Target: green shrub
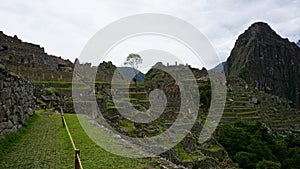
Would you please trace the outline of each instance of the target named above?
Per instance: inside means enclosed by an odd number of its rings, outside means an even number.
[[[256,160],[256,154],[247,152],[238,152],[234,155],[233,160],[237,162],[238,162],[239,166],[242,168],[255,168]]]
[[[229,155],[233,160],[235,162],[239,164],[239,166],[245,169],[260,168],[258,169],[269,168],[285,168],[294,169],[299,168],[300,164],[300,160],[299,136],[291,135],[284,138],[280,135],[272,135],[264,125],[260,123],[238,122],[232,124],[220,125],[217,131],[216,138],[225,148]]]
[[[24,135],[29,132],[28,131],[30,127],[39,117],[38,115],[34,114],[34,115],[30,117],[27,119],[26,120],[24,125],[23,128],[19,129],[16,133],[10,134],[7,135],[2,138],[0,138],[0,157],[3,157],[7,152],[8,154],[8,150],[10,150],[10,148],[14,146],[14,143],[21,139],[23,135]]]
[[[256,169],[281,169],[281,164],[277,162],[270,161],[264,160],[261,161],[256,164]]]

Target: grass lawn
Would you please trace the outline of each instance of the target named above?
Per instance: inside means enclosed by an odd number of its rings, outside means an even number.
[[[112,168],[121,169],[121,168],[128,169],[143,168],[147,168],[151,169],[156,167],[153,167],[156,163],[154,159],[149,158],[145,159],[137,159],[127,158],[112,154],[108,152],[101,148],[88,137],[80,125],[76,115],[72,114],[65,114],[65,118],[77,148],[81,150],[81,159],[83,167],[89,169],[99,168],[108,169]],[[107,138],[102,138],[105,139]]]
[[[62,125],[60,115],[54,114],[51,112],[39,112],[28,120],[27,119],[28,126],[23,128],[16,133],[0,139],[0,168],[49,168],[53,169],[74,168],[74,152],[66,130]],[[94,169],[101,168],[105,169],[114,168],[155,168],[156,163],[154,159],[146,158],[148,159],[132,159],[119,156],[107,152],[95,144],[84,132],[80,125],[76,115],[72,114],[64,114],[71,133],[77,148],[81,149],[81,157],[83,168],[88,169]]]
[[[10,135],[0,140],[3,143],[0,148],[2,153],[1,152],[0,165],[4,168],[44,168],[73,168],[73,154],[72,145],[70,144],[66,130],[62,127],[61,120],[59,115],[55,115],[50,112],[41,112],[36,114],[36,119],[32,124],[25,128],[15,134]],[[10,140],[8,142],[4,140]],[[15,140],[12,138],[17,138]]]

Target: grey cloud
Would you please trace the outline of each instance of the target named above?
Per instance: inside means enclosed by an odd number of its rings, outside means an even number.
[[[24,0],[20,1],[2,0],[1,7],[0,16],[6,18],[0,22],[0,29],[11,35],[16,34],[25,41],[41,44],[50,53],[74,60],[79,54],[84,45],[93,34],[104,26],[122,17],[145,12],[154,12],[163,13],[176,16],[189,22],[198,28],[210,41],[215,48],[221,60],[225,60],[228,56],[238,35],[244,31],[252,23],[256,21],[264,21],[269,23],[271,27],[281,35],[288,38],[292,41],[300,40],[300,14],[299,9],[300,5],[300,1],[294,0],[256,0],[252,1],[232,0],[219,1],[215,0],[176,0],[168,0],[164,1],[158,0],[129,0],[125,2],[124,0],[114,0],[110,1],[100,0],[74,1],[44,0],[45,1],[34,0],[28,1]]]

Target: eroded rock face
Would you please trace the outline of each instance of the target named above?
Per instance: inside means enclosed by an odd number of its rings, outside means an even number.
[[[24,125],[25,121],[29,116],[33,115],[34,104],[33,97],[33,89],[32,84],[27,81],[16,76],[4,69],[0,67],[0,136],[3,136],[7,134],[16,132],[20,128]]]
[[[293,101],[295,107],[300,107],[300,75],[299,77],[300,69],[300,48],[294,43],[290,42],[286,39],[281,38],[276,32],[272,30],[270,26],[265,23],[259,22],[251,25],[244,33],[239,36],[231,53],[225,65],[225,71],[228,76],[236,76],[241,77],[251,84],[255,85],[258,89],[266,91],[281,97],[285,97]]]

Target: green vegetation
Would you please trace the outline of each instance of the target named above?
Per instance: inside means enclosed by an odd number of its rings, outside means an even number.
[[[127,100],[125,101],[131,100],[129,101],[140,100],[137,98],[122,98],[122,100]]]
[[[208,80],[204,82],[205,83],[200,86],[199,85],[200,101],[204,106],[204,109],[207,110],[208,110],[210,104],[211,96],[211,87],[210,80]]]
[[[206,148],[207,151],[213,152],[217,152],[221,150],[223,148],[219,147],[221,146],[215,145],[214,146],[210,148]]]
[[[58,93],[57,89],[56,89],[52,87],[48,88],[46,88],[44,89],[47,95],[49,95],[53,93],[58,94]]]
[[[68,85],[69,83],[69,85],[73,84],[72,81],[32,81],[32,83],[39,84],[47,84],[52,85],[53,84],[64,85]],[[81,83],[77,83],[75,84],[79,84]]]
[[[47,95],[49,95],[53,93],[54,93],[58,95],[61,93],[58,91],[64,91],[79,90],[89,90],[89,88],[87,87],[74,88],[70,87],[66,88],[60,88],[48,87],[50,88],[46,88],[44,89]]]
[[[37,84],[41,84],[56,85],[66,85],[79,84],[83,84],[79,82],[65,81],[32,81],[32,83]],[[95,81],[96,84],[110,84],[109,82]]]
[[[74,88],[70,87],[68,88],[55,88],[58,90],[65,90],[69,91],[74,90],[87,90],[91,88],[87,87],[82,87]]]
[[[74,168],[74,164],[72,146],[70,143],[66,130],[62,127],[61,120],[59,115],[55,115],[51,112],[40,112],[27,120],[31,121],[29,126],[24,128],[20,130],[15,134],[10,135],[5,137],[5,139],[0,141],[5,143],[1,144],[1,152],[0,165],[4,168],[70,168]],[[9,139],[9,144],[4,142]],[[11,138],[18,138],[15,140]]]
[[[10,150],[14,145],[14,144],[12,143],[17,142],[25,135],[28,134],[28,133],[32,127],[32,125],[39,117],[38,115],[34,114],[34,115],[26,120],[23,128],[20,129],[17,133],[13,134],[9,134],[4,137],[0,139],[0,157],[4,157]],[[3,158],[0,158],[0,162],[1,160]]]
[[[62,125],[60,115],[48,111],[46,112],[40,111],[26,121],[26,127],[20,129],[17,133],[5,136],[6,137],[0,139],[0,166],[4,168],[69,168],[74,168],[74,152],[66,130]],[[122,157],[109,153],[94,143],[86,134],[82,128],[75,114],[64,114],[71,133],[77,148],[80,148],[81,152],[81,158],[83,167],[88,169],[101,168],[105,169],[108,168],[153,168],[156,163],[154,159],[131,159]]]
[[[178,153],[179,157],[185,161],[193,161],[193,159],[191,155],[190,155],[185,151],[184,150],[180,144],[179,144],[175,146],[175,148]]]
[[[132,159],[119,156],[110,153],[101,148],[88,137],[82,128],[78,120],[76,115],[72,114],[65,114],[65,117],[69,128],[77,148],[81,149],[81,158],[83,167],[88,169],[101,168],[105,169],[108,168],[144,168],[152,168],[155,162],[153,159]]]
[[[127,119],[123,119],[119,121],[119,124],[121,128],[126,129],[126,133],[127,131],[130,135],[134,135],[135,127],[133,122]]]
[[[141,103],[147,103],[152,101],[150,100],[143,99],[138,101]]]
[[[114,105],[109,105],[108,104],[107,109],[117,109],[118,107]]]
[[[217,132],[216,138],[225,148],[229,155],[240,167],[245,169],[262,168],[284,168],[295,169],[300,166],[300,161],[298,160],[300,157],[300,138],[289,134],[286,138],[278,135],[272,135],[265,126],[260,123],[237,122],[230,125],[228,124],[220,126]]]

